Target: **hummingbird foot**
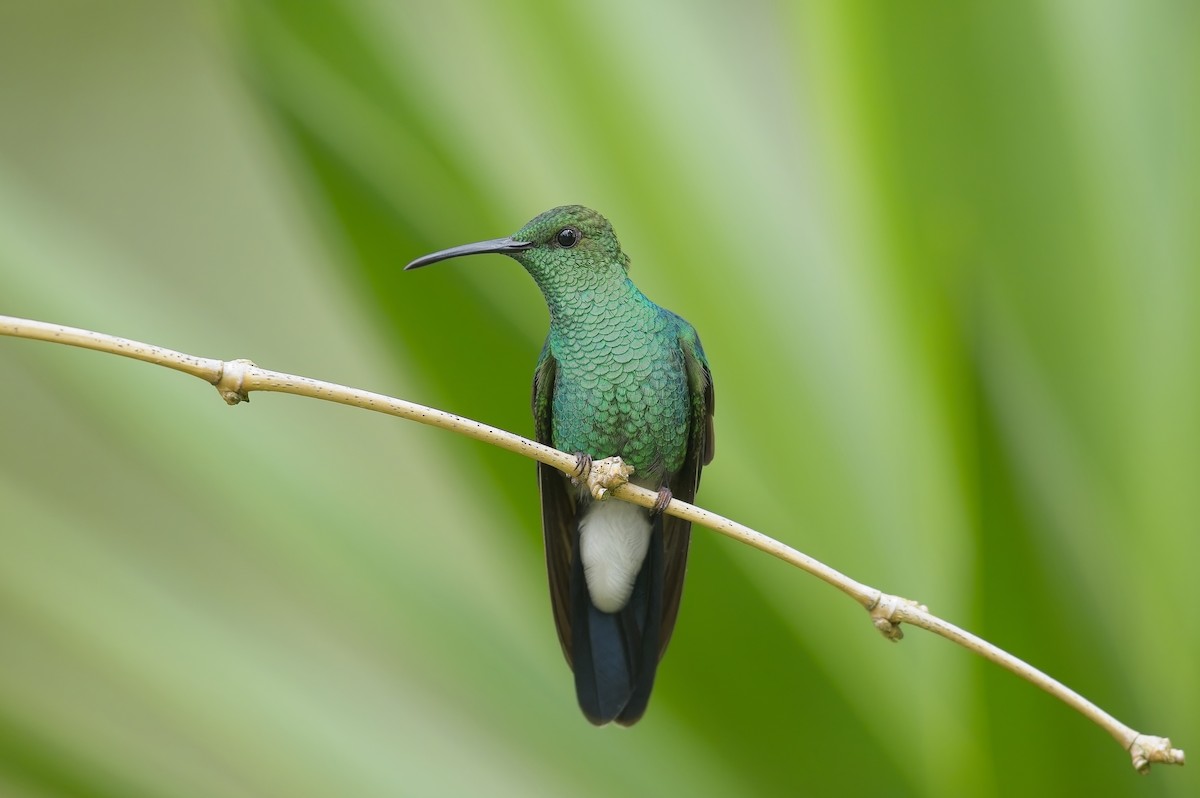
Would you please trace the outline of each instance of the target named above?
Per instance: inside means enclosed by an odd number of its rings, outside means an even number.
[[[576,459],[576,467],[571,477],[572,484],[579,485],[586,482],[592,466],[593,460],[590,455],[581,451],[573,453]]]
[[[658,496],[650,512],[650,517],[654,518],[664,513],[671,501],[673,496],[671,491],[667,486],[659,487]]]
[[[598,501],[604,500],[609,492],[627,483],[634,470],[633,466],[624,463],[621,458],[616,456],[593,462],[588,456],[589,466],[586,474],[581,476],[576,482],[584,481],[592,498]]]

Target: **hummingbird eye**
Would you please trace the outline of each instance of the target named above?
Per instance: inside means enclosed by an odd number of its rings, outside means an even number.
[[[557,233],[556,240],[559,246],[565,249],[574,247],[582,237],[579,231],[572,227],[565,227]]]

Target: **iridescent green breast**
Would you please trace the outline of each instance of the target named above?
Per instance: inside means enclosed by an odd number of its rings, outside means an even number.
[[[618,455],[635,467],[635,481],[657,483],[665,473],[673,473],[681,468],[688,442],[689,399],[687,377],[673,317],[648,302],[638,302],[631,311],[627,297],[624,303],[558,330],[551,328],[550,347],[558,365],[553,398],[553,439],[555,447],[568,452],[583,451],[597,459]]]

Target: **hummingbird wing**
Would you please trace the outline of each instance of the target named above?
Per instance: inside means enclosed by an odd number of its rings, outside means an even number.
[[[680,323],[679,339],[687,374],[691,408],[688,447],[683,467],[667,481],[673,497],[689,503],[693,503],[703,467],[713,460],[715,444],[713,422],[715,399],[713,383],[707,359],[695,330],[681,318],[677,317]],[[660,632],[659,657],[663,654],[672,635],[680,604],[690,538],[690,522],[663,514],[662,518],[664,539],[665,569],[662,616]]]
[[[557,469],[539,462],[537,466],[541,500],[544,541],[552,609],[558,635],[567,663],[573,667],[571,643],[572,639],[570,607],[571,545],[576,525],[576,499],[573,491],[569,490],[567,480]],[[552,447],[552,403],[557,366],[547,339],[535,370],[532,401],[536,441]]]

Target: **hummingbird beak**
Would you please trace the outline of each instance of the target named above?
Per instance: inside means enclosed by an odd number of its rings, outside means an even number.
[[[535,246],[532,242],[519,241],[509,237],[478,242],[454,247],[429,254],[416,259],[405,266],[404,270],[411,270],[449,259],[469,255],[491,253],[510,254],[527,250]]]

